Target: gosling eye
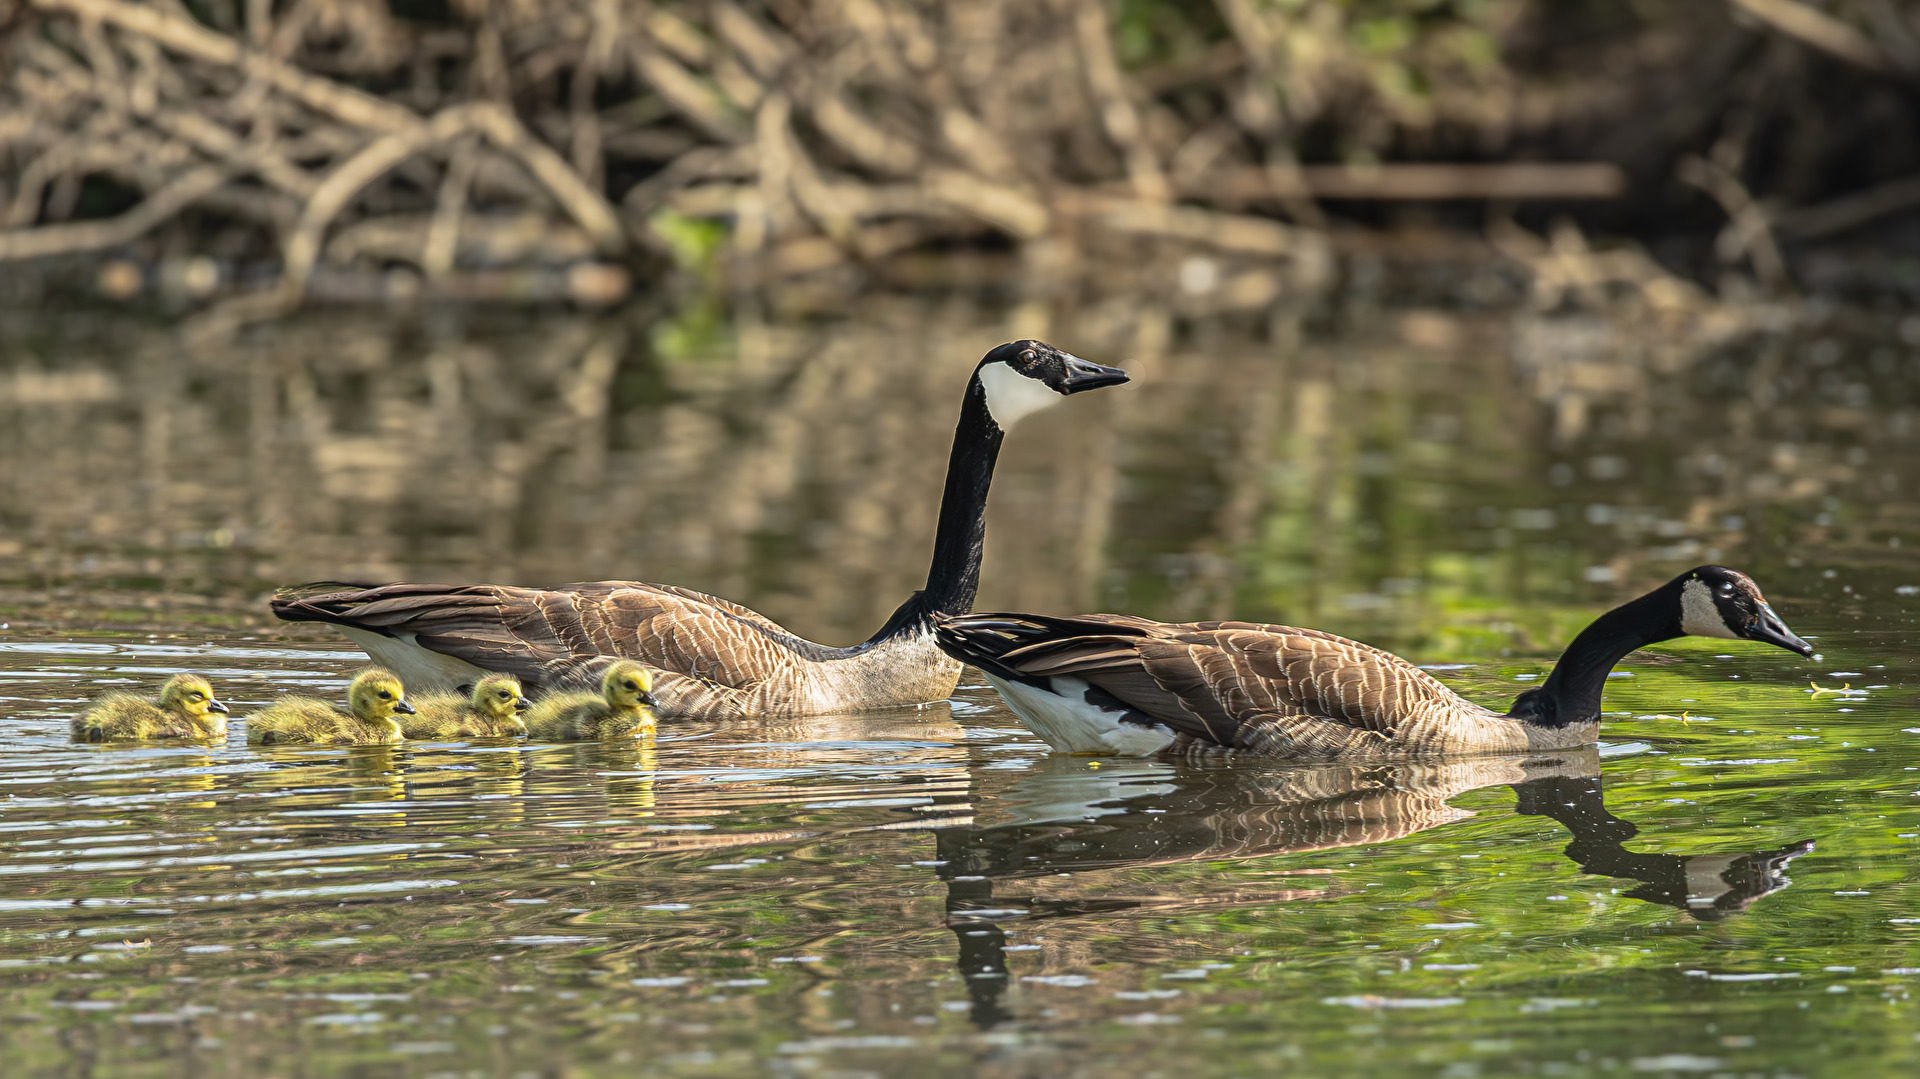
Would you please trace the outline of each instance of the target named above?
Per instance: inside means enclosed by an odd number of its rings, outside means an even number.
[[[197,701],[205,699],[204,694],[194,691],[189,694],[189,699],[192,700]]]
[[[510,695],[507,691],[499,691],[495,694],[497,698],[502,700],[509,699]]]
[[[623,688],[630,691],[637,690],[638,687],[636,683],[632,681],[625,681],[623,684]]]
[[[387,700],[392,698],[392,693],[386,690],[381,690],[379,693],[379,697],[383,700]]]

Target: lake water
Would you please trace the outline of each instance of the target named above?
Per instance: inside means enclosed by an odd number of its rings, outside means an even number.
[[[0,323],[0,741],[0,1053],[9,1076],[1188,1075],[1911,1075],[1920,1059],[1920,680],[1911,645],[1920,597],[1920,325],[1853,311],[1681,327],[1593,317],[1369,311],[1238,324],[1143,306],[1085,311],[1043,327],[974,307],[897,303],[840,322],[652,323],[639,316],[497,324],[324,316],[212,346],[100,317]],[[142,746],[71,746],[66,723],[100,689],[202,670],[241,715],[289,687],[337,694],[362,657],[325,633],[266,622],[259,597],[275,584],[330,577],[544,581],[630,575],[712,589],[835,644],[863,637],[922,576],[958,385],[984,348],[1024,330],[1139,373],[1133,386],[1072,399],[1012,433],[995,490],[982,607],[1289,620],[1400,648],[1474,700],[1500,705],[1541,676],[1573,629],[1611,603],[1710,558],[1751,570],[1818,660],[1739,642],[1681,641],[1632,656],[1610,685],[1602,751],[1355,768],[1234,760],[1197,764],[1053,757],[972,677],[951,702],[903,712],[758,725],[674,724],[640,747],[473,744],[290,748]]]

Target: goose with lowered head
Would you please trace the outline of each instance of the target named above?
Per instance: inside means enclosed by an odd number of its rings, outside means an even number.
[[[1081,359],[1038,341],[1022,340],[996,347],[979,362],[966,386],[951,451],[927,581],[867,641],[848,647],[830,647],[805,640],[744,606],[684,588],[627,581],[591,582],[544,589],[508,586],[396,584],[377,587],[305,586],[276,597],[271,608],[283,620],[331,623],[411,686],[441,690],[472,683],[490,670],[513,674],[533,696],[557,690],[595,692],[611,658],[637,659],[655,670],[653,693],[662,716],[718,718],[809,715],[910,705],[945,699],[956,685],[961,665],[941,654],[932,634],[935,616],[968,612],[976,594],[983,549],[987,495],[1004,433],[1018,419],[1064,396],[1128,381],[1125,372]]]
[[[1060,752],[1130,756],[1226,749],[1297,759],[1372,759],[1427,754],[1552,750],[1587,744],[1598,737],[1602,693],[1608,673],[1620,659],[1642,646],[1689,635],[1758,641],[1810,657],[1813,648],[1787,628],[1746,574],[1707,564],[1602,615],[1575,637],[1543,684],[1521,694],[1504,714],[1469,702],[1413,664],[1375,648],[1321,631],[1240,622],[1162,623],[1121,614],[1058,618],[1012,614],[974,614],[942,619],[937,638],[949,655],[978,667],[1027,726]]]

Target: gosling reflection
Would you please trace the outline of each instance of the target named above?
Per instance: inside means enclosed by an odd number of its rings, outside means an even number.
[[[1768,851],[1694,856],[1637,853],[1622,846],[1638,829],[1605,809],[1598,752],[1591,746],[1549,755],[1457,761],[1263,768],[1223,763],[1128,762],[1091,773],[1082,761],[1059,758],[1045,770],[1027,773],[983,803],[1007,806],[1011,820],[942,830],[937,835],[938,873],[948,884],[947,919],[958,940],[958,962],[972,1001],[972,1019],[984,1028],[1012,1018],[1004,1000],[1009,981],[1003,924],[1099,914],[1134,916],[1161,910],[1262,905],[1299,898],[1335,898],[1353,891],[1335,878],[1302,878],[1325,886],[1288,886],[1190,894],[1190,885],[1172,883],[1164,894],[1129,871],[1151,866],[1247,858],[1388,842],[1474,815],[1447,803],[1467,791],[1504,784],[1514,787],[1520,814],[1549,816],[1574,834],[1564,853],[1586,872],[1641,881],[1631,898],[1673,906],[1703,921],[1723,918],[1788,885],[1786,864],[1814,847],[1807,841]]]

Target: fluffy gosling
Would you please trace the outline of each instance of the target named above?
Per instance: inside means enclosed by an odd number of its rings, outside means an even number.
[[[196,674],[176,674],[163,684],[157,702],[123,691],[110,691],[97,698],[90,709],[72,722],[72,735],[76,742],[97,742],[172,739],[218,740],[226,737],[228,707],[214,697],[209,681]]]
[[[553,741],[612,740],[649,735],[655,730],[650,672],[644,665],[632,660],[620,660],[608,668],[602,679],[602,696],[581,692],[552,694],[535,704],[525,718],[530,739]]]
[[[518,713],[529,706],[518,680],[509,675],[490,674],[478,680],[469,699],[445,692],[424,694],[411,701],[416,714],[400,723],[405,738],[442,741],[469,738],[505,738],[525,736],[528,728]]]
[[[246,718],[249,744],[391,744],[406,740],[395,714],[414,715],[414,708],[404,700],[404,689],[398,677],[382,668],[362,670],[353,680],[348,691],[349,712],[342,712],[324,700],[302,696],[289,696]]]

